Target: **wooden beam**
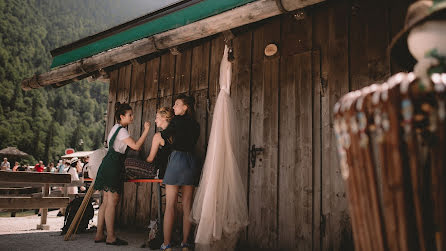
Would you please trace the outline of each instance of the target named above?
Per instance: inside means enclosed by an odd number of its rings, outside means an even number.
[[[20,183],[24,183],[31,184],[29,183],[46,184],[60,184],[71,183],[71,174],[59,174],[49,173],[27,172],[20,172],[0,171],[0,183],[12,183],[16,184]]]
[[[57,208],[66,207],[69,202],[69,197],[50,197],[42,198],[20,197],[0,197],[0,208],[5,209],[25,209],[48,208]]]
[[[23,90],[29,90],[43,86],[57,84],[57,83],[78,78],[83,75],[90,74],[98,70],[155,52],[216,34],[220,32],[262,20],[283,13],[283,10],[291,11],[324,1],[326,0],[281,0],[279,5],[276,0],[259,0],[205,19],[143,39],[109,50],[87,58],[82,59],[67,65],[61,66],[45,73],[23,80],[21,85]]]

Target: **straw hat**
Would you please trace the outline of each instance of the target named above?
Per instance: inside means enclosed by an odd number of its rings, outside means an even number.
[[[394,59],[399,65],[403,67],[407,70],[412,70],[417,61],[411,54],[408,48],[407,39],[409,33],[411,29],[425,21],[435,19],[439,19],[446,16],[446,0],[419,0],[412,4],[408,9],[406,17],[405,24],[403,30],[398,33],[393,39],[389,47],[389,52],[391,59]]]

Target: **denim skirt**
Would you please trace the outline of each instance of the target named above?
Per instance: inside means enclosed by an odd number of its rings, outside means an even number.
[[[177,186],[186,185],[192,185],[196,186],[198,185],[201,173],[201,167],[199,166],[195,157],[192,153],[188,152],[177,151],[173,151],[170,155],[163,181],[164,184],[171,185],[179,185]]]

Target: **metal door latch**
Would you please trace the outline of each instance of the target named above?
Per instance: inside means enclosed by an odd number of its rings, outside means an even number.
[[[250,153],[251,161],[251,167],[254,168],[256,163],[256,159],[258,154],[259,153],[264,151],[264,148],[256,148],[254,144],[251,147]]]

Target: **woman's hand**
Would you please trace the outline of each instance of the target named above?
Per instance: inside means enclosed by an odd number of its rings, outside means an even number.
[[[148,121],[147,120],[144,124],[144,128],[145,130],[149,130],[151,125],[152,124]]]

